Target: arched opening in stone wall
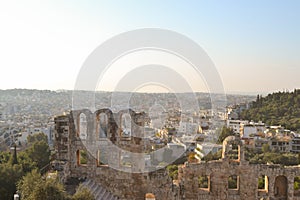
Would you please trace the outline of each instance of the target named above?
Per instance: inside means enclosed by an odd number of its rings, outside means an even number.
[[[97,153],[97,160],[96,158],[97,162],[97,166],[101,166],[109,164],[108,163],[107,157],[107,153],[103,148],[102,150],[98,150]]]
[[[230,144],[229,147],[228,155],[230,160],[238,161],[239,159],[239,147],[240,149],[239,145],[235,144]]]
[[[231,175],[233,176],[229,176],[228,179],[228,189],[231,190],[238,190],[239,188],[239,176],[235,175]]]
[[[268,177],[264,175],[262,175],[258,177],[258,182],[257,187],[259,196],[260,196],[264,194],[268,193]]]
[[[274,189],[274,193],[275,197],[277,197],[285,199],[287,198],[288,185],[288,181],[286,177],[282,175],[281,176],[277,176],[275,180]]]
[[[82,165],[86,165],[87,163],[88,158],[87,153],[85,150],[77,150],[76,153],[76,161],[78,166]]]
[[[201,176],[199,176],[198,179],[198,188],[202,190],[209,190],[210,186],[210,183],[209,176],[205,175]]]
[[[233,163],[237,163],[239,164],[241,160],[244,160],[244,153],[241,140],[240,139],[240,138],[234,136],[230,136],[226,138],[225,138],[223,142],[222,157],[222,159],[227,159]]]
[[[99,138],[105,138],[107,137],[108,127],[108,119],[107,114],[103,113],[100,113],[97,117],[97,131]]]
[[[80,138],[81,139],[85,140],[87,137],[87,118],[85,114],[83,113],[82,112],[79,116],[78,123],[78,135]]]
[[[294,196],[300,196],[300,176],[296,176],[295,178],[294,176]]]
[[[123,115],[122,113],[121,122],[121,137],[131,137],[132,130],[131,129],[131,117],[129,113],[124,113]]]

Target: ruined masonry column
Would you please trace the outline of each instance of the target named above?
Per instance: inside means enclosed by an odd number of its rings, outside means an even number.
[[[294,195],[294,177],[293,175],[289,175],[288,177],[287,175],[288,183],[288,199],[293,199]]]
[[[274,197],[274,191],[275,193],[274,188],[276,175],[272,176],[269,176],[269,188],[268,186],[269,192],[269,197]]]

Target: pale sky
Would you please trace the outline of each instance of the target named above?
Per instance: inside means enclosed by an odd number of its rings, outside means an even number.
[[[71,1],[52,0],[44,1],[36,1],[32,0],[20,1],[0,1],[0,89],[22,88],[35,89],[73,89],[77,75],[84,61],[93,50],[103,42],[112,37],[121,33],[141,28],[159,28],[172,30],[185,35],[199,44],[207,53],[214,63],[223,81],[225,91],[229,92],[258,93],[289,89],[300,88],[300,1],[294,0],[281,1],[277,0],[229,1],[204,1],[192,0],[188,1],[170,0],[161,1],[157,0],[143,0]],[[118,80],[110,80],[114,82]]]

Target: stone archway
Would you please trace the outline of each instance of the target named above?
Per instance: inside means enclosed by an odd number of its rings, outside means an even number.
[[[108,115],[104,112],[99,112],[101,113],[97,114],[97,118],[96,119],[97,123],[96,132],[97,139],[102,138],[107,138],[109,130],[107,129],[109,128],[108,125]]]
[[[233,136],[228,136],[228,137],[224,139],[223,143],[222,154],[222,159],[227,159],[239,162],[244,160],[244,155],[243,144],[239,137]],[[237,150],[236,154],[238,154],[233,156],[236,158],[233,158],[230,156],[231,152],[235,146],[236,147],[237,147],[236,151]]]
[[[125,113],[121,114],[121,121],[120,125],[121,129],[121,134],[119,134],[123,137],[130,137],[132,133],[131,116],[129,113]]]
[[[79,117],[78,118],[78,135],[80,138],[81,139],[86,140],[87,138],[87,117],[85,113],[80,113]]]
[[[274,193],[275,197],[280,198],[280,200],[286,200],[288,195],[287,192],[288,194],[288,181],[286,177],[282,175],[281,176],[277,176],[275,180],[274,189]]]

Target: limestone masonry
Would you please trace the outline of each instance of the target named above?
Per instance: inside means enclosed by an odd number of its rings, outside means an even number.
[[[294,189],[294,178],[300,176],[300,166],[285,167],[280,165],[250,164],[245,160],[242,142],[232,135],[224,140],[222,158],[216,161],[193,163],[186,163],[178,168],[178,180],[173,180],[169,177],[165,168],[156,169],[152,166],[145,164],[145,159],[141,155],[149,153],[151,146],[148,139],[143,136],[143,127],[147,118],[146,113],[137,113],[131,110],[124,110],[114,114],[108,109],[102,109],[94,112],[87,110],[77,110],[55,118],[55,141],[56,161],[61,169],[60,177],[63,182],[73,179],[85,180],[89,183],[93,183],[91,190],[98,199],[143,200],[150,196],[158,200],[179,200],[183,199],[224,200],[259,200],[263,199],[274,200],[300,200],[300,192]],[[229,153],[233,146],[238,146],[238,154],[237,158],[232,158]],[[264,188],[258,189],[259,178],[264,181]],[[127,152],[133,152],[133,156],[128,156]],[[130,121],[124,120],[124,116],[129,117]]]

